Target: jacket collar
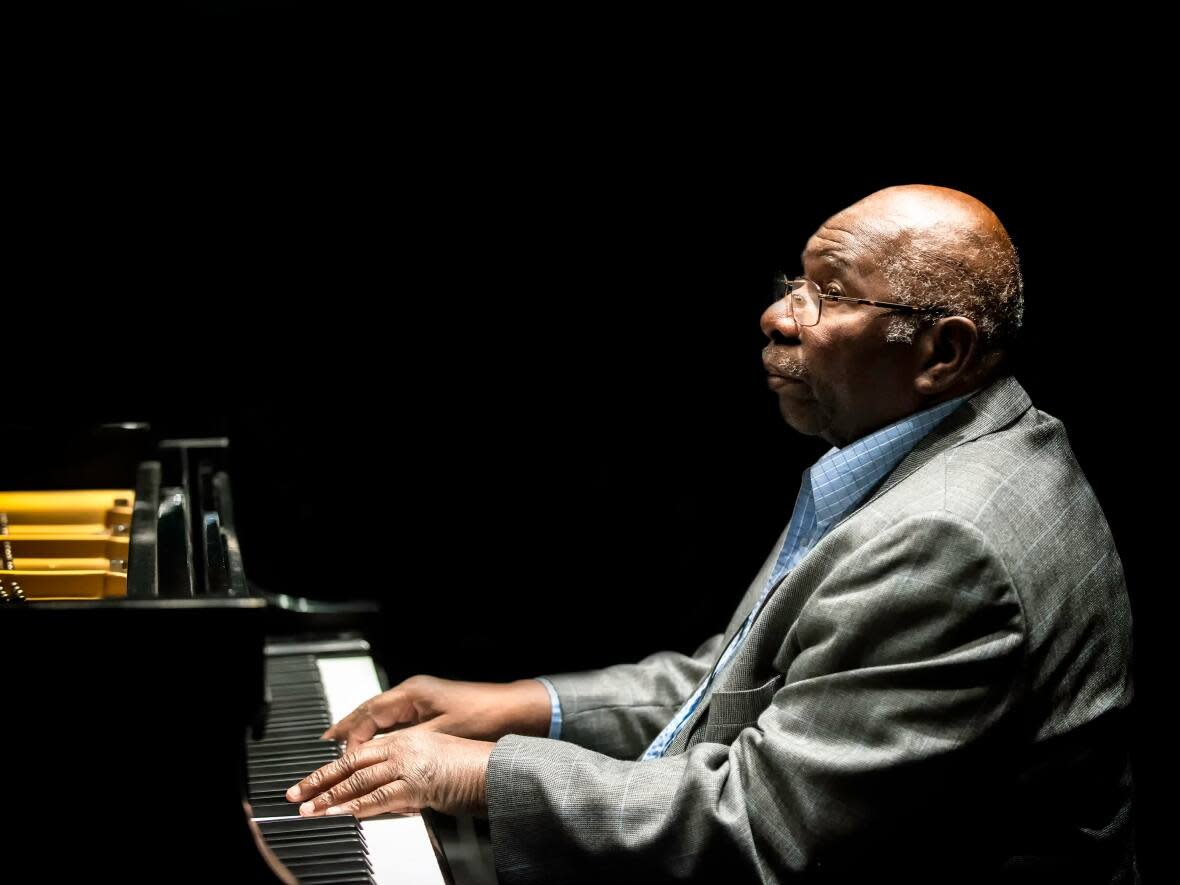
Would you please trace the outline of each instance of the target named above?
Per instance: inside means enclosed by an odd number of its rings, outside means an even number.
[[[863,503],[862,507],[877,499],[941,452],[1008,426],[1020,418],[1032,405],[1030,397],[1013,375],[1003,375],[968,398],[964,403],[920,441]]]

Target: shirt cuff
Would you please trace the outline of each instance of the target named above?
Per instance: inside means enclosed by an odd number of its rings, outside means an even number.
[[[562,711],[559,697],[555,688],[549,680],[543,677],[536,677],[544,686],[549,694],[551,705],[551,713],[550,726],[548,738],[557,740],[560,739],[562,728]]]

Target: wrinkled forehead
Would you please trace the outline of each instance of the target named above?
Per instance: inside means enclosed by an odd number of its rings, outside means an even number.
[[[844,278],[862,279],[872,275],[877,267],[877,251],[864,230],[855,229],[837,216],[819,228],[808,240],[800,258],[805,275],[813,279],[837,277]]]

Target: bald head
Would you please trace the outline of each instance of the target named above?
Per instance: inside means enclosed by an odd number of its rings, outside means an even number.
[[[858,219],[865,224],[875,226],[885,235],[903,232],[950,232],[972,230],[982,235],[998,236],[1007,242],[1007,235],[995,214],[983,203],[970,195],[947,188],[929,185],[904,185],[886,188],[869,195],[836,215],[833,219],[842,218]]]
[[[828,230],[845,232],[858,242],[858,258],[880,272],[888,284],[893,301],[924,307],[941,307],[975,322],[984,351],[1003,351],[1015,340],[1023,317],[1023,284],[1017,252],[999,219],[984,203],[965,193],[932,185],[904,185],[879,190],[830,218],[816,235]],[[911,341],[922,319],[911,316],[894,316],[889,331],[890,340]]]

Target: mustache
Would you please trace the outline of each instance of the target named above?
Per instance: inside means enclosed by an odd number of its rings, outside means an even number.
[[[805,365],[802,360],[780,347],[769,345],[762,349],[762,360],[766,371],[772,374],[798,379],[805,379],[808,373]]]

